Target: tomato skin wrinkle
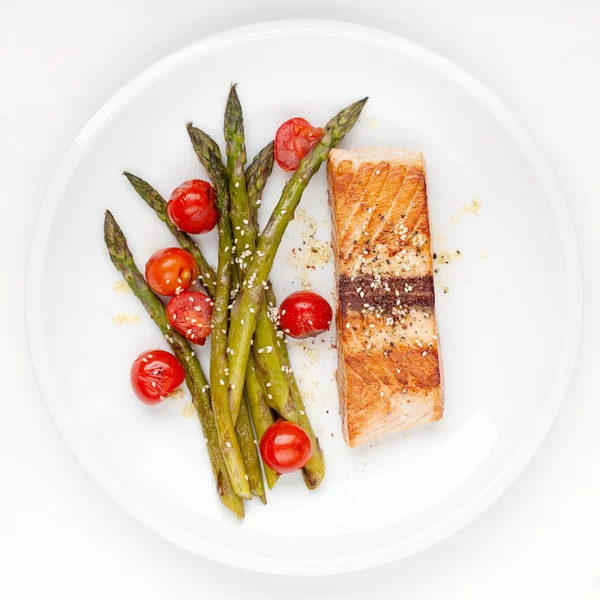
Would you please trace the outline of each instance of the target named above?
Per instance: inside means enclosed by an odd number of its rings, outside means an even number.
[[[279,166],[285,171],[293,171],[297,169],[302,158],[307,155],[318,142],[323,134],[323,129],[313,127],[309,122],[302,118],[296,117],[285,122],[278,128],[275,138],[275,159]]]
[[[312,455],[312,444],[309,436],[300,426],[280,418],[265,431],[260,443],[260,452],[265,464],[274,471],[281,474],[293,472],[304,467]]]
[[[196,262],[190,253],[180,248],[175,247],[159,250],[154,253],[146,263],[145,272],[145,278],[153,291],[161,295],[172,296],[187,290],[198,277],[198,270]]]
[[[144,403],[150,405],[158,404],[173,393],[183,382],[185,378],[184,369],[174,355],[164,350],[150,350],[139,355],[134,361],[130,370],[130,381],[135,394]]]
[[[299,339],[316,336],[328,330],[333,319],[333,311],[326,299],[314,292],[304,290],[293,293],[282,302],[279,309],[279,318],[280,326],[287,335]]]
[[[187,291],[172,298],[167,305],[166,310],[170,325],[192,343],[199,345],[204,345],[207,337],[211,331],[211,323],[213,308],[213,304],[211,298],[202,293],[195,291]]]
[[[183,231],[190,234],[200,234],[213,230],[218,220],[218,213],[216,207],[216,198],[214,189],[210,183],[197,179],[185,181],[172,192],[167,207],[168,216],[176,226]]]

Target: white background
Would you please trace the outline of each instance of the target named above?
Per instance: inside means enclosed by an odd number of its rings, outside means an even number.
[[[281,598],[495,598],[600,599],[600,397],[596,383],[599,332],[600,270],[593,259],[600,254],[600,157],[597,140],[600,135],[600,3],[596,0],[360,0],[310,0],[293,4],[287,0],[104,0],[98,3],[70,0],[0,0],[0,232],[3,330],[0,355],[0,596],[12,599],[39,597],[85,598]],[[46,411],[32,374],[24,333],[23,276],[33,222],[48,181],[69,144],[93,113],[128,80],[162,56],[209,33],[252,22],[295,17],[342,19],[388,29],[427,46],[456,62],[485,84],[515,112],[540,144],[565,191],[579,237],[585,276],[584,327],[579,359],[569,396],[545,444],[517,482],[490,510],[461,532],[433,548],[401,562],[365,573],[316,579],[284,578],[246,573],[205,561],[170,545],[129,518],[91,482],[60,439]],[[87,285],[79,272],[64,286]]]

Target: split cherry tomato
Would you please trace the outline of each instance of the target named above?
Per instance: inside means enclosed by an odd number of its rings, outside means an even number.
[[[167,305],[166,310],[169,322],[173,328],[194,344],[204,345],[206,338],[211,333],[212,303],[210,298],[204,294],[194,291],[187,291],[172,298]]]
[[[323,129],[313,127],[309,122],[302,118],[292,118],[282,124],[276,132],[274,153],[275,159],[281,168],[285,171],[293,171],[297,169],[300,163],[301,159],[305,157],[319,141],[323,133]]]
[[[214,228],[218,220],[215,198],[215,192],[212,186],[206,181],[195,179],[183,183],[172,192],[167,208],[169,217],[178,228],[185,232],[192,234],[198,234],[208,232]]]
[[[185,378],[185,372],[178,360],[173,354],[162,350],[150,350],[139,355],[132,364],[130,375],[131,384],[136,395],[145,404],[154,405],[159,403],[174,392],[183,382]]]
[[[198,269],[195,261],[191,254],[179,248],[167,248],[156,252],[152,255],[146,264],[145,271],[145,276],[148,283],[154,292],[164,295],[171,296],[179,293],[188,289],[198,276]]]
[[[324,298],[316,293],[308,291],[298,291],[287,297],[280,305],[279,316],[280,325],[284,332],[292,337],[300,339],[317,335],[329,329],[333,316],[332,308]]]
[[[281,474],[296,471],[305,466],[312,454],[312,445],[308,434],[300,427],[293,423],[280,419],[266,430],[260,442],[261,455],[265,464],[274,471]]]

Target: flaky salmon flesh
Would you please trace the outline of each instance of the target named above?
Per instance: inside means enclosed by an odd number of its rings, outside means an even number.
[[[339,359],[337,375],[344,439],[352,447],[370,442],[386,434],[437,421],[443,416],[443,384],[436,323],[429,220],[427,203],[425,162],[422,154],[386,148],[366,148],[348,151],[335,149],[330,152],[328,166],[329,198],[333,220],[333,238],[339,299],[337,311],[338,347]]]

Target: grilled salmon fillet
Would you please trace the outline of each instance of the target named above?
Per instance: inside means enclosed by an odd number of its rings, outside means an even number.
[[[328,166],[329,198],[333,220],[333,238],[338,284],[337,328],[339,361],[337,374],[344,439],[351,446],[359,446],[389,433],[437,421],[443,415],[443,386],[435,314],[429,220],[427,203],[425,162],[422,154],[386,148],[366,148],[348,151],[335,149],[330,152]]]

